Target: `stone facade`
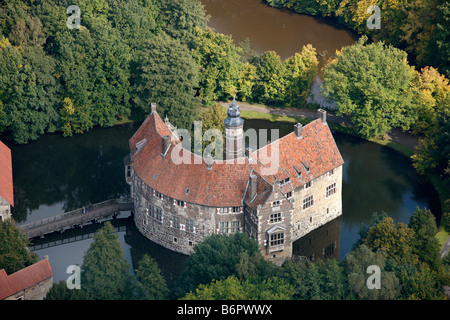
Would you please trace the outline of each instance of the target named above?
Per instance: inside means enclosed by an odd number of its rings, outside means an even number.
[[[18,271],[10,275],[7,275],[4,269],[0,270],[0,300],[43,300],[53,284],[53,273],[47,256],[42,260],[32,265]]]
[[[291,200],[294,206],[294,215],[292,223],[293,239],[294,241],[300,238],[328,222],[333,220],[342,214],[342,198],[341,194],[342,186],[342,165],[313,180],[309,183],[293,191],[293,196]]]
[[[247,151],[242,158],[243,121],[239,116],[239,108],[233,99],[225,125],[227,146],[233,145],[233,151],[226,155],[239,160],[232,164],[221,164],[203,158],[177,147],[181,142],[167,120],[163,122],[156,111],[156,106],[152,105],[152,112],[130,141],[131,154],[124,159],[126,181],[130,186],[135,208],[134,214],[135,224],[142,234],[156,243],[171,250],[189,255],[195,246],[212,233],[227,234],[245,232],[256,241],[264,258],[280,264],[293,255],[293,243],[306,235],[340,216],[342,212],[342,175],[343,161],[326,122],[326,112],[319,111],[320,118],[304,127],[298,123],[291,134],[277,140],[279,147],[279,166],[275,174],[264,175],[257,151]],[[175,163],[172,152],[178,156],[181,149],[189,164]],[[330,243],[325,251],[335,251]],[[265,151],[272,147],[268,145]]]
[[[4,198],[0,196],[0,221],[5,220],[9,218],[11,218],[11,206]]]
[[[178,200],[162,194],[148,186],[136,175],[133,178],[134,202],[135,206],[134,217],[135,223],[139,231],[149,239],[171,250],[185,254],[190,254],[195,244],[202,242],[207,236],[213,233],[224,233],[229,234],[243,231],[243,207],[228,207],[222,208],[212,207],[190,203]]]

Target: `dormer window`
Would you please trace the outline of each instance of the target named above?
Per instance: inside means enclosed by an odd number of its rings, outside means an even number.
[[[307,173],[310,173],[310,167],[308,163],[303,161],[302,160],[302,164],[305,169]]]
[[[144,139],[143,139],[137,143],[136,144],[136,153],[138,153],[142,147],[146,144],[147,141],[145,137]]]
[[[296,173],[299,178],[300,178],[302,177],[302,173],[300,167],[296,165],[293,166]]]

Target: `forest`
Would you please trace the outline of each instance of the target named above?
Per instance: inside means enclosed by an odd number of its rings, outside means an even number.
[[[227,100],[236,94],[241,100],[292,105],[304,105],[313,78],[317,72],[316,50],[309,45],[284,62],[275,52],[268,52],[258,56],[251,50],[248,42],[235,46],[231,37],[216,33],[207,27],[208,18],[201,3],[196,0],[113,0],[77,1],[81,16],[79,29],[69,29],[66,24],[70,16],[65,10],[72,2],[65,0],[36,1],[32,0],[12,0],[2,7],[0,13],[0,134],[19,143],[25,143],[47,132],[61,131],[66,136],[85,132],[96,126],[112,126],[125,119],[142,120],[149,111],[151,101],[157,103],[161,114],[167,115],[176,126],[189,129],[203,106],[211,106],[215,100]]]
[[[84,257],[80,270],[79,289],[71,289],[65,281],[55,282],[46,296],[47,300],[236,300],[446,300],[441,288],[450,283],[450,255],[441,261],[440,247],[435,236],[438,229],[433,214],[428,209],[417,209],[412,215],[408,224],[397,223],[385,213],[374,214],[369,224],[361,226],[358,240],[348,254],[341,260],[332,259],[312,261],[305,257],[293,257],[279,266],[264,259],[255,241],[242,232],[231,235],[213,234],[194,247],[194,251],[184,263],[184,270],[174,277],[164,276],[156,261],[146,253],[134,258],[137,262],[132,273],[111,222],[107,222],[99,230]],[[36,256],[26,249],[28,240],[9,219],[0,223],[0,263],[10,274],[36,261]],[[367,268],[374,265],[380,267],[381,285],[376,291],[366,284],[369,276]]]
[[[78,0],[81,16],[79,28],[69,29],[66,22],[72,17],[66,10],[71,3],[67,0],[12,0],[0,6],[0,131],[1,137],[25,144],[47,132],[62,132],[66,137],[85,132],[94,127],[106,127],[125,122],[143,120],[149,112],[151,102],[157,102],[161,115],[167,116],[175,126],[191,130],[194,121],[210,110],[216,101],[229,101],[235,94],[239,101],[269,105],[278,107],[317,108],[314,104],[307,103],[312,82],[319,71],[316,48],[306,44],[301,51],[284,60],[274,51],[258,53],[252,50],[250,40],[235,44],[232,37],[215,32],[207,26],[209,18],[199,0]],[[450,153],[449,121],[450,113],[449,56],[449,32],[450,2],[433,0],[398,1],[296,0],[268,0],[266,4],[308,14],[331,18],[359,33],[361,37],[355,44],[343,48],[324,66],[322,94],[338,104],[337,114],[350,116],[358,135],[364,138],[382,137],[393,128],[411,131],[420,138],[420,144],[412,158],[419,173],[433,172],[448,178]],[[371,14],[364,11],[370,3],[380,5],[382,16],[382,29],[368,29],[365,22]]]
[[[217,33],[208,28],[208,18],[199,0],[76,0],[81,12],[81,26],[73,29],[67,27],[69,0],[11,0],[0,4],[0,137],[21,144],[38,139],[42,134],[59,132],[68,137],[86,132],[95,127],[107,127],[128,121],[140,121],[150,112],[150,103],[157,102],[159,114],[167,116],[176,127],[190,129],[195,119],[209,119],[212,125],[220,125],[216,101],[226,101],[236,95],[237,100],[286,108],[317,108],[307,103],[312,82],[320,70],[316,50],[310,44],[284,61],[274,50],[258,54],[251,49],[251,40],[235,44],[232,37]],[[323,95],[337,103],[337,114],[349,116],[358,136],[368,139],[383,137],[395,127],[419,136],[419,146],[411,157],[417,172],[433,176],[440,187],[443,206],[442,226],[449,228],[450,216],[450,76],[449,49],[450,1],[426,0],[359,1],[339,0],[266,0],[267,4],[299,13],[330,18],[358,33],[360,37],[355,44],[343,48],[323,67]],[[387,216],[377,216],[361,233],[361,240],[344,262],[312,263],[305,261],[291,261],[278,268],[261,260],[254,248],[238,235],[227,240],[212,237],[206,244],[215,250],[201,256],[201,245],[189,260],[183,279],[167,288],[154,262],[146,257],[131,278],[127,273],[121,291],[105,290],[105,299],[122,297],[157,299],[168,298],[311,299],[443,299],[440,287],[448,281],[448,261],[437,259],[438,251],[434,238],[436,227],[428,211],[417,209],[409,225],[395,224]],[[366,260],[374,261],[388,272],[390,288],[377,293],[356,286],[362,269],[358,262]],[[371,4],[378,5],[382,13],[382,29],[367,29],[366,22],[369,16],[365,9]],[[83,270],[86,276],[95,276],[95,264],[106,258],[93,248]],[[10,271],[30,263],[34,258],[19,250],[23,256],[14,260]],[[71,297],[69,293],[56,286],[49,298]],[[195,266],[211,264],[208,274],[199,273]],[[107,230],[100,234],[115,246],[115,240]],[[156,274],[156,284],[145,278],[146,273]],[[120,257],[117,270],[129,270]],[[214,263],[214,252],[224,252],[224,256]],[[102,298],[101,293],[92,291],[85,294]],[[150,290],[153,286],[159,289],[161,296]],[[232,255],[227,248],[236,248]],[[227,265],[219,266],[225,260]]]

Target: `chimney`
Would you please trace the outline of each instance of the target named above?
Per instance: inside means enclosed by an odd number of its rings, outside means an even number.
[[[151,113],[156,113],[156,105],[157,107],[156,103],[151,103]]]
[[[212,171],[213,164],[214,162],[211,154],[208,154],[205,160],[205,161],[207,165],[207,170]]]
[[[303,127],[301,123],[298,123],[294,125],[294,129],[295,135],[297,139],[301,139],[302,137],[302,133]]]
[[[322,124],[326,124],[327,123],[326,121],[327,113],[326,111],[322,109],[318,109],[319,118],[321,119],[322,123]]]
[[[170,135],[164,135],[162,139],[162,155],[165,156],[171,143],[171,139]]]
[[[249,199],[251,202],[256,195],[258,193],[256,192],[257,188],[257,176],[253,174],[250,175],[249,192]]]

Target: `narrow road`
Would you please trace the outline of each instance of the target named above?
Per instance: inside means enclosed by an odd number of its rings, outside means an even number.
[[[278,108],[261,105],[257,105],[239,102],[240,109],[243,110],[254,111],[271,114],[310,119],[318,118],[316,110],[301,108]],[[418,145],[418,137],[409,132],[405,132],[398,128],[392,130],[387,134],[389,139],[413,150],[415,150]],[[352,126],[351,119],[347,116],[338,116],[332,111],[327,111],[327,121],[340,124],[341,125]],[[223,106],[228,107],[231,102],[220,102]]]

